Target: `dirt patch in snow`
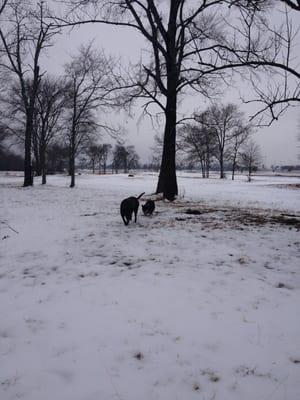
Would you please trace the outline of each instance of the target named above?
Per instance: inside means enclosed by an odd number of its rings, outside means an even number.
[[[279,188],[280,188],[287,189],[285,188],[289,189],[298,190],[300,189],[300,184],[277,184],[275,185],[271,185]]]
[[[177,204],[172,203],[164,206],[175,208],[177,209],[177,215],[174,219],[179,222],[187,222],[193,224],[198,223],[205,224],[216,229],[230,228],[243,230],[247,227],[260,226],[274,226],[279,225],[288,227],[290,229],[300,230],[300,215],[279,213],[275,213],[272,211],[257,209],[244,209],[232,207],[209,207],[205,204],[185,203],[181,202]]]

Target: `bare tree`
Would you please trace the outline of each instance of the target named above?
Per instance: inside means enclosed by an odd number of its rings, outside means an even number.
[[[118,173],[118,170],[122,168],[124,173],[128,173],[130,169],[134,169],[138,167],[139,165],[139,157],[135,150],[135,148],[133,145],[127,146],[125,146],[121,144],[117,144],[114,149],[113,154],[113,167],[116,173]]]
[[[45,76],[42,79],[38,89],[34,115],[33,146],[33,150],[35,155],[36,165],[36,172],[39,172],[42,176],[42,184],[46,184],[46,175],[47,165],[46,160],[47,148],[57,135],[61,134],[63,130],[61,118],[64,110],[65,102],[65,97],[64,93],[65,87],[61,79],[50,78]],[[39,166],[40,171],[37,170]]]
[[[89,158],[89,160],[92,166],[92,171],[94,175],[95,173],[95,168],[96,162],[99,156],[99,145],[92,143],[87,148],[85,152]]]
[[[111,151],[113,145],[105,143],[101,145],[100,146],[100,153],[98,158],[99,172],[100,173],[102,167],[103,174],[106,174],[108,157]]]
[[[247,169],[248,173],[248,179],[249,183],[251,181],[251,177],[253,170],[258,168],[262,161],[261,149],[260,148],[253,140],[250,140],[244,144],[242,149],[239,154],[240,161],[242,166],[243,166]]]
[[[228,156],[228,158],[231,162],[232,168],[232,180],[234,180],[236,168],[237,168],[238,157],[239,151],[242,145],[248,140],[251,133],[251,128],[245,127],[246,128],[241,128],[241,129],[232,139]]]
[[[241,146],[247,142],[253,130],[253,127],[249,124],[244,123],[241,118],[239,125],[238,123],[235,130],[235,131],[229,143],[229,145],[226,154],[227,159],[231,162],[232,168],[232,180],[234,180],[236,168],[237,168],[238,156]]]
[[[47,171],[53,174],[58,172],[61,173],[67,168],[68,162],[69,151],[67,147],[58,141],[53,142],[55,143],[50,143],[47,149]]]
[[[94,51],[90,45],[84,47],[80,47],[78,56],[73,56],[71,61],[65,67],[65,74],[68,86],[66,104],[66,136],[69,149],[69,170],[71,178],[70,188],[75,186],[75,158],[83,148],[88,146],[91,141],[93,136],[102,129],[111,134],[115,134],[117,130],[107,125],[98,123],[96,111],[100,108],[108,107],[112,106],[110,94],[113,86],[111,67],[112,60],[107,60],[104,54]]]
[[[164,138],[164,144],[159,179],[156,191],[163,193],[165,198],[172,200],[178,193],[175,156],[176,150],[176,134],[178,98],[189,89],[195,90],[205,96],[209,95],[220,87],[220,82],[218,78],[225,79],[225,70],[236,66],[233,60],[228,57],[223,57],[224,47],[224,36],[236,39],[231,33],[236,27],[227,25],[227,32],[223,31],[224,23],[224,15],[234,13],[235,7],[242,7],[255,15],[260,12],[265,1],[238,1],[210,0],[198,2],[183,0],[173,0],[166,2],[151,0],[117,0],[113,2],[106,0],[76,0],[69,3],[73,11],[73,19],[60,19],[60,24],[70,26],[85,23],[98,23],[128,27],[137,30],[146,39],[150,53],[150,59],[143,63],[135,73],[135,91],[133,96],[147,99],[144,105],[145,112],[149,112],[150,106],[156,104],[165,117]],[[241,49],[247,53],[248,41]],[[227,46],[226,52],[230,52],[231,47]],[[222,57],[218,56],[218,51]]]
[[[126,157],[125,166],[126,168],[124,172],[128,172],[129,170],[138,168],[139,166],[139,156],[136,151],[135,148],[135,146],[131,145],[126,147]]]
[[[197,123],[191,123],[185,124],[180,128],[178,132],[179,138],[179,149],[187,154],[187,161],[193,164],[194,162],[200,163],[203,178],[209,178],[209,173],[211,161],[216,148],[216,136],[212,134],[209,130],[207,126],[206,119],[206,113],[202,113],[195,116]]]
[[[113,156],[112,165],[113,169],[115,172],[117,174],[124,164],[124,156],[126,152],[125,148],[122,144],[118,143],[119,144],[116,144],[113,150]]]
[[[47,22],[47,18],[50,12],[48,8],[43,1],[39,2],[35,5],[30,4],[24,1],[18,2],[7,2],[4,12],[6,18],[5,23],[1,24],[0,31],[0,38],[6,58],[6,62],[2,62],[1,66],[8,69],[17,79],[25,112],[25,135],[24,182],[24,186],[29,186],[33,184],[33,178],[31,157],[33,126],[34,112],[37,94],[42,74],[40,70],[39,62],[42,52],[51,44],[51,40],[58,31],[56,27],[55,30],[51,22]],[[27,85],[30,80],[31,84]]]
[[[151,163],[156,171],[159,171],[161,161],[162,157],[163,149],[163,139],[159,134],[155,134],[154,139],[154,144],[151,148]]]
[[[215,153],[215,157],[218,159],[220,167],[220,177],[221,179],[225,177],[224,170],[225,153],[233,139],[237,134],[238,136],[239,131],[243,125],[242,120],[242,113],[239,111],[237,106],[230,103],[226,105],[213,105],[206,111],[205,118],[201,123],[205,124],[211,135],[215,136],[217,144],[217,150]]]
[[[87,154],[91,163],[92,167],[93,175],[95,172],[96,164],[98,164],[98,169],[99,175],[103,170],[103,174],[106,174],[107,166],[107,159],[113,145],[105,143],[103,144],[92,143],[86,150],[86,154]]]

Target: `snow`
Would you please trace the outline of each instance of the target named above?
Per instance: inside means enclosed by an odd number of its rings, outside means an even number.
[[[155,214],[151,217],[144,217],[140,209],[137,223],[125,227],[119,214],[119,204],[123,198],[145,192],[148,196],[154,192],[157,179],[155,174],[99,176],[77,175],[77,187],[70,189],[68,176],[50,176],[45,187],[37,178],[34,188],[22,188],[22,176],[0,175],[0,336],[0,399],[53,400],[114,400],[182,400],[249,400],[298,400],[300,396],[300,336],[299,307],[300,303],[299,232],[296,226],[272,222],[271,217],[286,214],[299,216],[300,180],[296,177],[254,177],[250,184],[244,176],[237,176],[237,181],[215,179],[203,180],[196,174],[179,173],[179,198],[174,204],[157,200]],[[249,214],[267,218],[261,223],[252,223],[247,220]],[[203,210],[201,215],[186,214],[187,209]]]

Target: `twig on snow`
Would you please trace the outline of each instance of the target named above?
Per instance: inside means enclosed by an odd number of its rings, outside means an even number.
[[[0,223],[4,224],[5,225],[10,229],[17,234],[18,234],[20,233],[13,228],[7,223],[6,222],[1,220]]]

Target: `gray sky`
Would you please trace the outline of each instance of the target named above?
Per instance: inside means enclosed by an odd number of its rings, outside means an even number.
[[[144,56],[146,45],[141,35],[129,28],[110,26],[104,26],[100,24],[91,24],[70,30],[66,29],[62,35],[56,38],[54,47],[49,50],[45,61],[50,72],[61,74],[63,65],[68,60],[70,55],[75,53],[80,45],[94,39],[94,46],[105,49],[105,53],[120,57],[126,65],[130,60],[133,64]],[[300,129],[300,107],[290,109],[282,116],[278,122],[274,122],[271,126],[259,129],[255,135],[255,139],[261,147],[266,165],[289,163],[296,163],[299,150],[297,139],[297,133]],[[118,119],[128,130],[127,138],[128,144],[134,144],[143,162],[150,161],[150,148],[153,144],[153,138],[156,133],[147,117],[141,120],[142,111],[140,107],[134,107],[134,119],[120,113]],[[235,88],[225,94],[225,102],[231,101],[241,106],[246,114],[252,115],[254,108],[250,106],[245,107],[239,98],[239,92],[243,90],[244,85],[237,80]],[[185,109],[192,112],[195,108],[204,110],[209,104],[202,97],[190,96],[185,99]],[[300,60],[299,40],[298,45],[294,50]],[[242,94],[247,97],[252,95],[248,92]],[[161,133],[164,128],[161,124]]]

